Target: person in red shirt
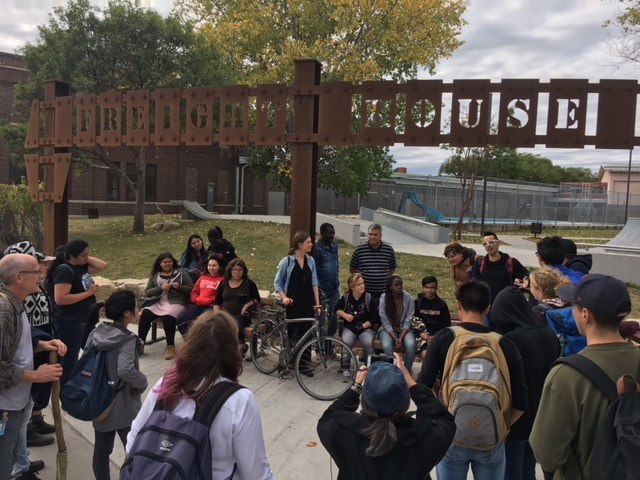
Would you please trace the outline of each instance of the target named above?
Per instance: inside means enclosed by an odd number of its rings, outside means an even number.
[[[223,273],[224,269],[221,264],[222,260],[213,256],[208,260],[206,273],[197,280],[191,293],[191,301],[194,305],[188,309],[177,318],[177,327],[182,336],[186,338],[190,326],[193,321],[208,309],[212,307],[216,299],[217,288],[224,279]]]

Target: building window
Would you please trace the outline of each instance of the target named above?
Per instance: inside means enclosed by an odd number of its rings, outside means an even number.
[[[157,177],[157,165],[152,165],[146,164],[146,182],[145,201],[156,201],[157,187],[156,189]],[[135,183],[137,179],[136,167],[134,163],[128,163],[126,169],[127,177]],[[134,191],[127,187],[127,192],[126,199],[129,201],[135,201],[135,195]]]
[[[107,182],[106,186],[107,190],[107,200],[115,201],[119,200],[119,196],[120,176],[118,172],[110,168],[107,172]]]

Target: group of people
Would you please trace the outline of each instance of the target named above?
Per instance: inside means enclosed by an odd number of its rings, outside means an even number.
[[[530,274],[517,260],[500,251],[500,241],[495,233],[487,231],[483,237],[486,257],[458,244],[447,245],[444,253],[451,266],[451,277],[455,284],[459,326],[439,329],[428,337],[428,348],[417,383],[404,363],[397,366],[378,363],[360,367],[354,386],[331,405],[317,424],[319,437],[337,464],[342,478],[428,478],[429,471],[435,466],[439,480],[466,479],[470,467],[475,479],[535,480],[536,461],[541,464],[545,479],[574,479],[591,477],[595,435],[611,401],[589,377],[571,365],[555,363],[564,353],[558,333],[550,328],[546,312],[553,309],[570,310],[579,335],[585,337],[587,346],[579,353],[599,366],[614,383],[625,373],[635,376],[640,360],[640,348],[623,337],[639,328],[636,322],[622,322],[631,310],[630,294],[622,282],[610,276],[590,274],[591,256],[578,256],[573,241],[549,236],[537,243],[536,253],[541,268]],[[358,310],[367,311],[362,278],[357,273],[349,282],[350,292],[338,306],[362,297]],[[383,293],[398,307],[406,298],[405,311],[411,304],[402,293],[402,282],[389,276],[390,292]],[[424,279],[422,301],[428,302],[438,284],[434,277]],[[413,399],[418,411],[407,413],[409,396]],[[347,322],[354,320],[340,308],[337,315]]]
[[[404,288],[392,247],[382,241],[381,225],[370,225],[368,242],[357,247],[351,258],[347,292],[340,293],[338,246],[332,224],[322,224],[317,244],[306,231],[294,234],[289,254],[280,261],[273,284],[289,318],[312,318],[321,312],[321,294],[331,303],[326,328],[331,335],[342,325],[341,337],[352,347],[358,339],[366,356],[374,354],[373,341],[378,334],[386,356],[396,361],[374,363],[355,372],[355,384],[330,406],[318,422],[318,436],[340,469],[339,478],[426,478],[435,466],[440,480],[466,479],[470,466],[476,479],[534,480],[536,461],[541,463],[546,479],[590,478],[594,434],[610,401],[589,379],[569,364],[553,365],[563,352],[558,336],[548,325],[548,310],[570,308],[578,330],[589,345],[579,354],[595,362],[614,380],[626,373],[634,374],[640,361],[640,349],[623,338],[622,321],[632,308],[626,286],[612,277],[573,271],[568,265],[590,266],[586,258],[578,262],[560,237],[544,237],[536,248],[541,268],[531,274],[515,259],[500,251],[498,236],[488,231],[483,237],[484,257],[458,244],[447,245],[444,253],[451,266],[460,325],[452,328],[448,304],[438,296],[438,279],[428,275],[422,280],[423,293],[414,299]],[[109,457],[118,434],[127,452],[136,451],[136,442],[159,405],[182,418],[192,418],[198,406],[213,396],[221,382],[237,383],[246,347],[242,330],[249,312],[259,301],[257,286],[248,277],[248,268],[216,228],[220,251],[207,254],[200,237],[193,234],[179,263],[169,252],[156,258],[145,292],[142,311],[134,293],[123,289],[98,304],[92,275],[107,268],[107,263],[92,256],[88,244],[78,239],[68,243],[49,260],[29,246],[13,246],[0,261],[0,343],[0,478],[35,478],[37,464],[28,460],[26,437],[28,423],[46,425],[40,413],[49,400],[39,398],[37,385],[67,380],[82,348],[92,346],[105,351],[107,375],[119,386],[111,412],[93,422],[95,437],[93,467],[96,479],[109,479]],[[259,409],[254,395],[246,388],[233,392],[209,427],[213,478],[274,479],[266,453]],[[138,363],[152,320],[162,320],[167,338],[166,358],[175,360],[142,403],[147,380]],[[470,393],[479,389],[460,387],[484,379],[495,384],[492,395],[480,387],[485,408],[469,413]],[[411,373],[418,340],[424,340],[422,370],[416,380]],[[58,351],[61,364],[34,363],[34,353]],[[31,327],[43,326],[43,311],[50,317],[56,339]],[[289,335],[302,335],[309,325],[299,321],[289,325]],[[176,327],[187,339],[176,353],[174,343]],[[135,321],[140,323],[138,337],[126,327]],[[46,274],[39,260],[52,262]],[[395,352],[404,346],[404,362]],[[492,419],[491,429],[483,428],[488,417]],[[409,412],[411,399],[418,411]]]

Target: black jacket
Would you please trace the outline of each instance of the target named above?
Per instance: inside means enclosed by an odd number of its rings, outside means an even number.
[[[399,434],[396,448],[381,457],[370,457],[365,454],[370,442],[363,432],[375,421],[374,417],[356,413],[359,403],[359,394],[350,389],[341,395],[325,412],[318,423],[317,430],[321,441],[339,468],[338,480],[386,480],[390,479],[417,480],[431,479],[429,473],[446,453],[453,439],[456,427],[453,417],[426,385],[418,384],[410,388],[410,395],[417,407],[415,419],[406,415],[393,420]]]
[[[528,440],[539,406],[545,379],[555,361],[561,355],[561,346],[556,334],[540,320],[536,314],[530,307],[523,294],[516,288],[509,288],[499,293],[492,307],[492,319],[503,334],[504,338],[511,340],[517,347],[521,355],[525,378],[528,391],[528,405],[523,415],[511,428],[508,439],[521,440]]]
[[[566,267],[574,271],[583,273],[585,275],[589,273],[592,267],[592,254],[584,254],[582,255],[577,255],[575,256],[565,264]]]
[[[501,256],[499,260],[495,262],[491,261],[488,256],[480,257],[474,262],[473,271],[473,277],[474,281],[481,281],[487,283],[490,289],[492,297],[492,302],[501,290],[514,284],[515,279],[521,279],[528,276],[528,271],[516,258],[512,258],[512,271],[510,271],[508,263],[509,255],[500,251]]]

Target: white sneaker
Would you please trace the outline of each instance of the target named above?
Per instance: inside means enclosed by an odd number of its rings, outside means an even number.
[[[343,370],[343,374],[342,372],[343,377],[351,377],[351,372],[350,374],[349,370]]]

